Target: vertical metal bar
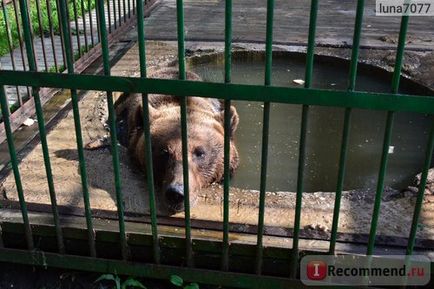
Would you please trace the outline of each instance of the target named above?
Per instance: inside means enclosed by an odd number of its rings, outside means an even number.
[[[41,42],[43,57],[44,61],[45,71],[48,71],[48,66],[46,54],[45,45],[44,35],[43,31],[41,14],[40,1],[41,0],[35,0],[36,5],[38,22],[40,38],[41,38]]]
[[[17,0],[12,0],[13,5],[14,9],[15,20],[17,25],[17,32],[19,40],[19,45],[21,58],[22,62],[23,70],[26,71],[27,69],[26,60],[25,60],[23,44],[23,39],[21,31],[21,27],[20,20],[18,12],[18,7],[16,3]],[[27,91],[27,98],[30,98],[31,95],[29,87],[26,87]],[[19,99],[20,105],[21,106],[23,102],[21,99]]]
[[[305,160],[306,133],[307,132],[309,105],[303,105],[302,110],[302,114],[300,135],[299,156],[298,166],[297,187],[296,205],[294,223],[294,229],[293,244],[290,271],[290,275],[293,279],[297,275],[299,252],[299,239],[301,216],[303,187],[303,183]],[[318,0],[312,0],[311,3],[309,28],[308,43],[305,76],[305,88],[310,88],[312,81],[315,42],[316,24],[318,8]]]
[[[153,240],[153,251],[155,263],[160,264],[160,250],[158,233],[157,222],[157,213],[155,197],[155,191],[153,169],[153,162],[151,138],[149,117],[148,94],[142,94],[142,98],[144,122],[145,152],[146,150],[146,170],[147,184],[149,195],[152,234]],[[141,78],[146,78],[147,71],[146,70],[146,58],[144,26],[144,19],[143,0],[137,0],[137,26],[139,47],[140,67],[140,72]]]
[[[338,226],[341,200],[345,176],[348,147],[351,116],[352,108],[345,108],[344,122],[340,155],[337,186],[335,198],[333,218],[329,251],[330,255],[335,253]],[[353,38],[353,43],[350,67],[348,91],[354,91],[356,82],[358,60],[360,41],[364,7],[364,0],[358,0],[357,5],[355,24]]]
[[[101,42],[101,22],[99,16],[98,18],[99,12],[99,8],[98,1],[95,6],[97,27],[98,35],[97,33],[98,37],[98,42]]]
[[[18,161],[14,143],[13,138],[10,122],[8,106],[7,100],[4,88],[4,86],[0,86],[0,105],[3,117],[3,121],[5,129],[10,157],[10,161],[12,166],[14,176],[21,210],[23,220],[25,237],[26,239],[27,247],[29,250],[33,250],[34,246],[33,238],[28,216],[27,208],[26,204],[19,170],[18,165]]]
[[[73,4],[74,21],[75,25],[76,35],[77,42],[78,54],[80,58],[81,56],[81,49],[80,32],[78,22],[78,16],[77,9],[76,0],[72,0]]]
[[[354,28],[353,41],[352,53],[350,67],[348,91],[354,91],[356,83],[357,71],[358,59],[360,42],[362,25],[363,21],[364,6],[365,0],[358,0],[357,4],[355,24]]]
[[[314,58],[315,40],[316,28],[316,24],[318,9],[318,0],[312,0],[311,2],[310,19],[309,27],[308,44],[306,60],[305,83],[305,88],[310,88],[312,83],[313,66]]]
[[[26,68],[25,56],[24,58],[23,40],[21,30],[20,20],[19,18],[18,11],[18,7],[16,3],[17,0],[12,0],[13,5],[14,9],[14,13],[15,19],[17,26],[17,32],[19,40],[19,43],[22,61],[23,69],[24,71],[28,70]]]
[[[407,33],[409,18],[409,16],[403,16],[401,20],[401,22],[398,43],[397,52],[394,72],[392,80],[392,93],[398,93],[400,81],[402,65],[404,54],[406,37]]]
[[[107,0],[107,12],[108,16],[107,14],[108,22],[108,30],[110,34],[112,32],[111,25],[111,13],[110,4],[110,0]]]
[[[231,116],[230,114],[231,100],[227,99],[224,104],[224,183],[223,216],[223,240],[222,263],[222,270],[226,271],[229,270],[229,196],[230,174],[230,141],[231,135],[230,128]],[[232,0],[225,0],[225,77],[225,83],[231,83],[231,61],[232,53],[231,55],[232,43]]]
[[[5,26],[6,33],[7,35],[8,47],[10,54],[12,68],[15,72],[16,68],[15,59],[13,43],[10,27],[9,23],[9,19],[8,12],[6,8],[6,4],[5,0],[2,0],[2,9]],[[22,104],[22,99],[20,93],[20,91],[18,86],[16,86],[17,98],[18,105],[21,106]]]
[[[382,195],[384,187],[384,180],[387,168],[388,154],[391,138],[394,116],[394,111],[388,111],[387,116],[382,155],[375,198],[373,213],[370,230],[367,252],[367,255],[372,255],[374,250],[377,227]],[[395,65],[392,81],[392,93],[398,93],[403,58],[409,17],[407,16],[403,16],[401,22]]]
[[[69,37],[71,45],[73,56],[75,58],[74,48],[73,41],[73,34],[72,23],[71,19],[75,20],[73,19],[76,17],[71,17],[69,9],[69,5],[67,1],[67,9],[66,18],[68,26],[68,30],[66,31],[65,29],[65,34]],[[62,48],[66,56],[66,46]],[[56,0],[60,2],[62,0]],[[74,0],[73,0],[71,1],[76,1]],[[76,42],[77,44],[77,41]]]
[[[63,30],[61,25],[59,24],[63,21],[62,20],[60,17],[59,0],[56,0],[56,5],[58,21],[60,34],[60,38],[61,44],[62,54],[63,66],[66,67],[67,65],[66,60],[65,45],[64,40],[64,36],[65,32]],[[68,35],[67,33],[66,35]]]
[[[185,58],[185,54],[184,23],[184,14],[183,1],[181,0],[176,0],[177,16],[177,29],[178,47],[178,51],[179,73],[179,77],[181,80],[185,80],[186,78]]]
[[[412,255],[415,243],[418,226],[424,196],[425,188],[427,181],[428,172],[430,168],[433,154],[434,144],[434,121],[433,121],[429,137],[428,145],[427,146],[425,156],[425,161],[422,173],[415,206],[408,242],[406,250],[406,255]]]
[[[3,237],[2,228],[0,224],[0,248],[4,248]]]
[[[35,71],[37,71],[39,70],[37,57],[36,56],[36,50],[34,42],[34,35],[33,26],[30,21],[30,25],[29,29],[31,37],[30,41],[31,41],[33,49],[31,52],[32,52],[34,61],[35,63]],[[27,18],[30,19],[30,13],[31,9],[30,4],[30,0],[28,1],[28,5],[29,5],[25,13],[27,14]],[[21,14],[23,14],[23,12],[21,9]]]
[[[116,15],[117,17],[116,8],[116,0],[113,0],[112,4],[113,8],[113,13],[114,25],[114,29],[117,29],[117,22]]]
[[[87,32],[86,17],[84,4],[84,0],[81,0],[81,15],[83,31],[84,32],[85,50],[87,52],[89,50],[87,34]],[[90,7],[89,8],[90,10]]]
[[[95,46],[94,34],[93,25],[93,17],[92,13],[93,9],[91,9],[91,0],[88,0],[88,4],[89,10],[88,9],[89,20],[90,32],[92,47]]]
[[[119,26],[123,25],[122,24],[121,17],[121,12],[122,14],[121,9],[121,0],[118,0],[118,16]]]
[[[375,243],[376,232],[379,214],[381,203],[381,197],[383,192],[384,186],[384,180],[386,172],[388,157],[388,152],[390,144],[391,139],[393,122],[394,118],[394,112],[390,111],[387,114],[386,124],[383,145],[382,154],[376,192],[373,213],[371,224],[368,244],[367,255],[372,255],[374,249]]]
[[[109,120],[111,140],[111,146],[114,174],[116,199],[119,222],[121,249],[123,259],[128,259],[128,248],[125,230],[124,213],[124,205],[121,188],[119,154],[117,142],[116,123],[116,119],[114,109],[112,91],[107,91],[107,99],[109,115]],[[101,42],[103,54],[104,75],[110,75],[110,69],[109,50],[107,37],[106,22],[105,24],[104,0],[97,0],[98,12],[98,16],[100,24]]]
[[[263,256],[263,244],[264,222],[265,208],[266,186],[267,169],[268,159],[268,150],[269,128],[270,106],[270,102],[264,102],[263,121],[261,165],[260,187],[259,204],[258,228],[257,237],[256,269],[256,274],[261,274],[262,270]],[[266,41],[266,53],[265,76],[264,84],[267,86],[271,85],[272,61],[272,52],[273,30],[274,6],[274,0],[267,0]]]
[[[39,88],[33,88],[33,96],[35,104],[35,108],[37,117],[41,143],[44,161],[51,204],[56,233],[59,253],[64,253],[65,249],[63,241],[63,237],[62,230],[60,226],[56,199],[49,153],[46,135],[45,124],[41,102],[39,94]],[[27,55],[30,71],[36,71],[36,64],[33,52],[34,48],[32,40],[31,25],[28,13],[21,13]],[[20,0],[20,7],[21,11],[28,11],[27,2],[26,0]]]
[[[136,8],[135,1],[133,0],[132,3],[132,7],[133,5],[132,10],[132,12],[134,16],[136,12]]]
[[[82,185],[84,205],[88,236],[89,250],[91,256],[96,258],[95,235],[93,227],[91,208],[90,203],[87,177],[86,166],[83,148],[83,144],[79,111],[77,90],[73,89],[71,92],[71,99],[73,110],[76,140],[79,162],[79,167]],[[73,74],[74,70],[73,50],[71,40],[67,35],[69,35],[69,30],[67,13],[67,0],[59,0],[59,8],[62,21],[60,24],[65,32],[63,36],[64,38],[66,54],[68,74]]]
[[[127,19],[126,20],[127,16],[126,18],[127,13],[126,10],[126,5],[125,0],[122,0],[123,12],[123,19],[125,23]]]
[[[180,99],[181,121],[182,143],[183,178],[184,184],[184,196],[185,218],[185,227],[186,249],[187,266],[193,266],[193,258],[191,234],[190,213],[189,183],[188,153],[188,138],[187,115],[187,97],[181,95]],[[178,47],[179,77],[179,79],[184,80],[186,79],[185,56],[184,21],[184,17],[183,0],[176,0],[177,16],[177,25]]]
[[[128,18],[131,18],[131,5],[130,0],[127,0],[127,3],[128,7],[127,5],[128,11]]]
[[[52,18],[48,16],[48,21],[50,33],[51,45],[53,55],[53,59],[56,73],[58,72],[58,66],[56,50],[55,43],[54,38],[55,40]],[[50,0],[46,0],[47,14],[50,16],[52,15],[52,10]]]

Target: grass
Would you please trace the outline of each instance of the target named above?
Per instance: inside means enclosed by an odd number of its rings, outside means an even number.
[[[0,57],[10,52],[7,39],[7,33],[5,21],[5,11],[8,22],[11,33],[13,49],[19,45],[19,37],[17,29],[17,24],[13,5],[11,3],[6,6],[6,8],[0,11]],[[45,34],[50,33],[49,26],[49,16],[51,20],[55,34],[59,34],[59,27],[56,0],[49,0],[51,8],[51,15],[48,15],[46,1],[44,0],[40,0],[41,23],[43,32]],[[39,35],[39,28],[38,15],[35,0],[30,0],[30,13],[29,13],[33,30],[35,35]],[[82,3],[86,12],[95,7],[95,0],[91,0],[89,6],[88,0],[76,1],[77,13],[77,17],[82,16]],[[68,8],[71,22],[74,18],[73,1],[68,1]],[[20,15],[18,12],[19,16],[20,27],[22,27]],[[17,5],[17,9],[19,10],[19,5]]]

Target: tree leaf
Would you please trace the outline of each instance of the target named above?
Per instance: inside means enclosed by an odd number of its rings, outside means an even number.
[[[190,284],[184,287],[184,289],[199,289],[199,285],[196,283],[190,283]]]
[[[127,289],[129,287],[134,287],[138,288],[147,289],[142,283],[137,280],[136,280],[132,278],[128,278],[122,285],[122,289]]]
[[[183,279],[179,276],[175,275],[171,275],[170,280],[170,282],[176,286],[181,287],[182,287],[183,283],[184,283]]]
[[[104,274],[99,277],[99,278],[94,281],[94,283],[102,281],[112,281],[116,282],[115,276],[112,274]]]
[[[116,289],[121,289],[120,280],[120,278],[119,277],[112,274],[102,274],[98,279],[93,282],[97,283],[95,282],[107,281],[111,281],[115,282],[116,285]]]
[[[116,289],[121,289],[121,281],[119,277],[119,276],[116,275],[115,278],[116,285]]]

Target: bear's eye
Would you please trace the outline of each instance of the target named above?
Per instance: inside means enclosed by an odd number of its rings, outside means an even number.
[[[205,152],[204,148],[200,147],[198,147],[193,151],[193,155],[197,158],[203,158],[205,156]]]
[[[167,148],[163,148],[162,150],[161,148],[160,155],[163,157],[168,157],[169,155],[169,150]]]

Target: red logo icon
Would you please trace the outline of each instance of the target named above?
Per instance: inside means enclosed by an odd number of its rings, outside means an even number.
[[[326,278],[327,272],[327,264],[323,261],[310,261],[307,265],[307,278],[310,280],[322,280]]]

